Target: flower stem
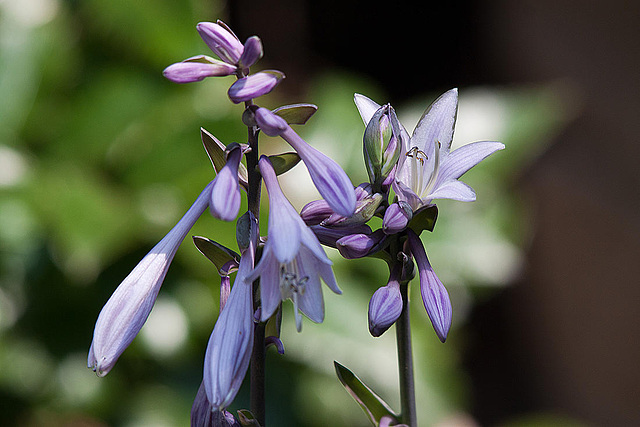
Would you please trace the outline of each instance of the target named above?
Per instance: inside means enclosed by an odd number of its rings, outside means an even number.
[[[408,291],[409,281],[400,281],[400,290],[403,304],[403,308],[400,316],[396,323],[397,346],[399,374],[401,406],[401,422],[411,427],[417,427],[417,421],[415,399],[415,392],[414,375],[412,355],[411,332],[409,310]]]
[[[256,323],[254,326],[254,337],[253,348],[250,367],[250,408],[252,413],[261,426],[265,426],[265,323]],[[248,142],[251,149],[246,155],[248,178],[248,209],[255,217],[259,221],[260,200],[261,186],[261,176],[257,169],[259,157],[258,142],[258,132],[256,127],[248,127]],[[258,290],[258,281],[254,281],[254,296]],[[246,107],[251,106],[251,101],[246,103]]]

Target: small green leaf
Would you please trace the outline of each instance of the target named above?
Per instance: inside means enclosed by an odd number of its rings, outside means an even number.
[[[377,395],[356,376],[347,368],[335,361],[334,362],[337,376],[341,383],[361,407],[373,425],[378,426],[380,419],[385,416],[392,418],[395,423],[399,423],[398,415],[393,412],[385,401]]]
[[[298,154],[294,152],[289,152],[287,153],[283,153],[278,155],[274,155],[268,156],[270,160],[275,171],[276,175],[280,175],[286,172],[295,166],[301,160]]]
[[[194,243],[198,250],[210,260],[216,267],[220,275],[228,275],[231,271],[222,270],[226,263],[235,260],[239,265],[240,256],[232,250],[216,242],[205,237],[197,236],[193,236]]]
[[[239,422],[244,426],[251,427],[261,427],[259,423],[255,418],[255,417],[250,411],[245,409],[242,409],[237,411],[238,417]]]
[[[293,104],[291,105],[286,105],[275,109],[273,112],[281,117],[289,124],[296,124],[301,125],[305,124],[312,115],[316,112],[318,107],[312,104]]]
[[[218,173],[226,163],[226,153],[225,155],[226,146],[214,136],[203,128],[201,128],[201,138],[205,149],[216,173]],[[248,176],[246,168],[241,162],[238,171],[239,180],[244,184],[248,182]]]
[[[430,205],[419,208],[414,214],[412,218],[408,225],[409,229],[410,227],[418,236],[424,230],[433,231],[437,218],[438,210],[436,205]]]

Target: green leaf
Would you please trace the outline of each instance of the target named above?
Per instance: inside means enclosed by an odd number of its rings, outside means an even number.
[[[377,395],[356,376],[347,368],[335,361],[334,362],[337,376],[341,383],[361,407],[373,425],[378,426],[381,418],[385,416],[390,417],[398,424],[398,415],[393,412],[385,401]]]
[[[226,153],[225,155],[226,146],[214,136],[203,128],[201,128],[201,136],[204,147],[212,163],[214,170],[218,173],[226,163]],[[238,173],[240,181],[244,183],[248,182],[248,174],[245,166],[241,163],[239,166]]]
[[[438,210],[436,205],[430,205],[419,208],[414,214],[412,218],[408,225],[409,229],[410,227],[418,236],[424,230],[433,231],[437,218]]]
[[[286,105],[275,109],[273,112],[281,117],[289,124],[297,124],[301,125],[305,124],[312,115],[317,111],[318,107],[312,104],[293,104],[291,105]]]
[[[261,427],[259,423],[255,418],[255,417],[250,411],[245,409],[242,409],[237,411],[238,417],[239,422],[244,426],[253,427]]]
[[[241,256],[232,250],[216,242],[205,237],[197,236],[193,236],[194,243],[198,250],[210,260],[216,267],[220,275],[228,275],[233,269],[228,271],[222,270],[226,263],[235,260],[239,265],[240,257]]]
[[[301,160],[298,154],[294,152],[288,152],[280,154],[268,156],[270,160],[275,171],[276,175],[280,175],[286,172],[295,166]]]

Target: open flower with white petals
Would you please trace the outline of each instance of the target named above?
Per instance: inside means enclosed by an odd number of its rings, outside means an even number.
[[[482,141],[465,145],[451,152],[451,144],[453,137],[458,101],[458,89],[452,89],[440,96],[423,115],[409,139],[407,131],[402,129],[401,136],[403,147],[398,163],[395,177],[394,188],[399,200],[407,202],[414,211],[436,199],[450,199],[462,201],[474,201],[476,197],[474,190],[466,184],[458,180],[462,175],[492,153],[505,148],[501,142]],[[355,95],[355,102],[365,123],[371,119],[380,106],[368,98],[361,95]]]
[[[324,306],[320,278],[337,294],[342,293],[338,287],[331,267],[332,263],[326,255],[318,239],[306,225],[280,189],[276,175],[268,158],[263,155],[259,162],[259,168],[268,191],[270,210],[268,224],[268,237],[260,261],[253,272],[245,279],[248,283],[260,277],[261,301],[261,321],[268,320],[283,300],[292,299],[294,306],[297,330],[301,331],[302,321],[301,312],[317,324],[324,320]]]

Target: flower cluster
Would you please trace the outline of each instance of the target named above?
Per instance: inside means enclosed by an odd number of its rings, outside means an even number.
[[[235,75],[236,79],[227,92],[233,103],[245,103],[246,108],[243,120],[250,130],[249,142],[225,145],[202,128],[202,141],[217,173],[177,225],[150,251],[116,289],[99,314],[88,358],[88,366],[100,376],[106,375],[140,331],[151,311],[170,264],[178,248],[196,221],[208,207],[213,216],[224,221],[237,220],[241,204],[241,187],[247,191],[260,186],[260,176],[264,181],[269,195],[270,209],[266,242],[260,237],[256,213],[250,211],[239,217],[237,226],[240,254],[209,239],[194,236],[197,248],[216,264],[221,280],[220,312],[205,353],[202,385],[196,397],[192,411],[192,425],[236,425],[235,418],[224,410],[233,400],[245,376],[252,353],[255,323],[268,321],[286,299],[292,300],[298,332],[302,327],[302,313],[315,322],[323,322],[324,306],[320,278],[335,292],[340,293],[329,259],[316,236],[291,205],[280,188],[277,176],[302,160],[318,190],[332,210],[346,217],[352,216],[356,207],[356,195],[352,183],[338,164],[308,144],[289,125],[302,124],[317,110],[315,106],[307,104],[280,107],[273,111],[253,104],[255,99],[270,92],[284,77],[283,73],[271,70],[250,74],[250,69],[264,54],[259,37],[252,36],[243,44],[225,24],[205,22],[196,25],[201,37],[219,59],[203,55],[192,57],[167,67],[162,74],[176,83],[198,82],[205,78]],[[273,136],[280,135],[296,152],[259,159],[257,181],[251,182],[242,161],[248,152],[256,153],[258,130]],[[278,337],[267,337],[265,344],[274,343],[282,353],[283,347]],[[259,283],[260,299],[254,302],[253,284]],[[271,161],[286,165],[276,170]],[[236,270],[236,276],[232,287],[230,276]]]
[[[364,157],[370,182],[358,185],[356,211],[350,219],[331,209],[325,201],[314,201],[305,206],[300,214],[324,244],[337,248],[344,257],[348,259],[373,256],[385,259],[389,263],[390,275],[388,283],[373,294],[369,306],[369,328],[372,336],[379,336],[395,323],[404,307],[400,293],[400,283],[407,283],[414,275],[412,257],[417,264],[423,303],[437,335],[443,343],[446,339],[451,325],[452,315],[451,303],[446,289],[432,269],[419,235],[425,229],[432,230],[437,216],[437,207],[431,202],[435,199],[475,201],[475,193],[472,188],[457,179],[467,171],[491,154],[505,147],[500,142],[475,142],[450,151],[458,103],[457,89],[452,89],[438,98],[422,116],[411,137],[399,122],[394,109],[389,104],[381,106],[363,95],[355,94],[355,102],[366,127],[363,140]],[[382,228],[372,231],[366,223],[374,216],[382,217]],[[395,194],[394,202],[389,202],[391,189]]]
[[[265,337],[256,332],[270,320],[281,318],[283,301],[292,300],[297,331],[302,331],[303,315],[317,324],[324,320],[322,281],[335,293],[341,293],[323,245],[335,248],[347,259],[375,256],[389,263],[389,281],[372,295],[368,310],[370,334],[380,336],[395,323],[405,308],[407,283],[415,276],[414,260],[417,267],[424,306],[439,339],[445,342],[451,325],[452,308],[448,293],[429,263],[420,235],[423,230],[433,230],[437,214],[434,199],[475,200],[474,189],[457,180],[469,169],[505,145],[497,142],[478,142],[450,151],[457,109],[457,89],[449,90],[434,102],[420,120],[411,137],[399,121],[391,105],[379,105],[362,94],[354,98],[365,125],[363,152],[369,180],[355,188],[339,164],[305,142],[291,126],[304,124],[318,108],[310,104],[287,105],[272,110],[255,104],[256,99],[271,92],[285,77],[281,71],[269,70],[251,74],[250,69],[264,55],[261,40],[254,35],[243,43],[222,21],[198,23],[197,31],[216,57],[197,55],[165,68],[163,75],[175,83],[197,82],[209,77],[236,76],[227,93],[232,103],[244,103],[242,121],[248,128],[247,142],[225,144],[201,128],[202,141],[216,173],[180,221],[140,262],[115,290],[98,316],[87,363],[100,377],[106,375],[139,333],[151,311],[176,251],[199,217],[208,209],[217,220],[236,221],[238,252],[205,237],[193,237],[196,247],[214,264],[221,279],[219,314],[204,354],[203,378],[192,408],[191,426],[240,426],[234,415],[226,411],[238,392],[256,348],[274,343],[280,353],[284,352],[277,324],[275,336]],[[322,199],[310,202],[298,214],[280,188],[278,177],[302,160]],[[267,157],[259,153],[258,138],[260,133],[281,138],[295,151]],[[260,185],[265,182],[269,203],[268,231],[266,237],[259,234]],[[388,426],[398,420],[390,411],[373,422]],[[368,223],[375,216],[382,218],[382,227],[373,231]],[[248,211],[240,215],[243,188],[247,194]],[[243,419],[247,414],[239,412],[241,425],[257,425],[252,420]]]

